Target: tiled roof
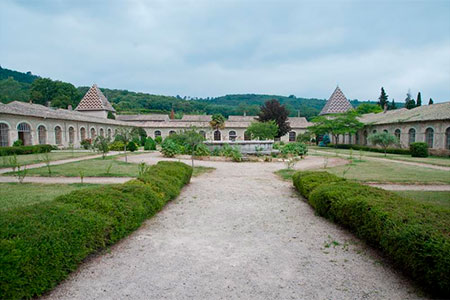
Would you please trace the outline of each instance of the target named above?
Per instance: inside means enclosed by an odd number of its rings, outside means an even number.
[[[254,121],[259,117],[257,116],[239,116],[231,115],[228,117],[228,121],[233,122],[250,122]]]
[[[211,121],[211,115],[183,115],[182,119],[179,121],[186,121],[203,122],[207,122]]]
[[[130,122],[131,121],[137,121],[141,122],[146,121],[160,121],[158,122],[164,121],[168,121],[170,120],[168,115],[166,114],[144,114],[140,115],[116,115],[116,120],[126,121]]]
[[[326,103],[319,115],[329,114],[342,113],[346,112],[353,108],[351,104],[347,99],[339,87],[335,87],[337,88],[335,90]]]
[[[108,111],[115,112],[115,110],[107,99],[97,86],[95,83],[88,91],[78,105],[75,110],[80,111],[93,111],[104,110]]]
[[[360,121],[366,124],[386,124],[395,123],[418,122],[422,121],[445,120],[450,120],[450,102],[446,102],[442,103],[437,103],[435,104],[417,107],[409,110],[405,108],[394,110],[390,110],[385,112],[365,114],[360,117]]]
[[[130,126],[130,124],[116,120],[104,118],[88,115],[84,113],[80,112],[63,109],[53,109],[43,105],[27,103],[18,101],[14,101],[7,104],[0,104],[0,113],[27,116],[31,117],[44,118],[64,120],[86,122],[106,124],[126,126]]]
[[[289,117],[288,120],[289,124],[291,128],[305,128],[314,124],[308,122],[306,118],[304,117]]]

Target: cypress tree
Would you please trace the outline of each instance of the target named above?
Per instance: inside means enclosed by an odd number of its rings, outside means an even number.
[[[422,105],[421,94],[421,92],[418,92],[416,104],[417,108],[418,107]]]
[[[429,100],[429,101],[428,105],[432,105],[434,103],[431,97]]]
[[[410,91],[408,91],[407,96],[405,100],[405,108],[410,109],[414,108],[416,106],[415,103],[414,99],[411,98],[411,94]]]
[[[381,93],[379,97],[379,99],[378,106],[379,104],[382,109],[383,109],[386,107],[384,106],[388,104],[388,96],[385,91],[383,87],[381,89]]]
[[[390,110],[391,108],[392,110],[397,109],[394,99],[393,98],[390,106]]]

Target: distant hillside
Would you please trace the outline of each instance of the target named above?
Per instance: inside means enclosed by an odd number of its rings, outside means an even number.
[[[155,95],[146,93],[140,93],[122,90],[100,88],[118,112],[123,114],[142,113],[169,113],[173,108],[178,117],[182,114],[209,114],[220,113],[225,116],[234,115],[257,115],[260,107],[266,100],[276,99],[287,106],[291,116],[301,115],[310,118],[317,115],[326,103],[326,99],[306,98],[300,98],[293,95],[289,96],[248,94],[227,95],[219,97],[202,99],[198,98],[193,99],[189,97]],[[35,103],[45,104],[50,100],[53,106],[65,108],[70,104],[76,106],[90,87],[81,87],[75,88],[72,84],[40,77],[29,72],[24,73],[0,67],[0,102],[7,103],[15,100],[27,102],[31,100]],[[355,100],[351,100],[351,104],[355,107],[362,103],[368,103]]]

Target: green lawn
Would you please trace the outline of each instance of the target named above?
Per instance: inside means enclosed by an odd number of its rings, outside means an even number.
[[[331,153],[329,155],[344,154],[349,155],[352,151],[352,156],[359,159],[360,153],[363,157],[375,157],[384,158],[395,160],[423,163],[434,165],[445,166],[450,167],[450,158],[440,157],[435,156],[424,158],[412,157],[409,155],[389,154],[385,157],[383,153],[372,152],[355,150],[343,149],[337,149],[322,147],[317,147],[313,146],[309,148],[311,149],[310,154],[314,154],[315,150],[323,151]]]
[[[450,172],[423,167],[413,166],[395,163],[366,160],[361,161],[355,160],[351,163],[352,164],[328,168],[325,170],[338,176],[363,182],[396,183],[408,183],[412,184],[416,183],[421,184],[430,184],[434,183],[441,184],[450,184]]]
[[[291,169],[282,169],[275,172],[275,174],[279,176],[284,180],[291,181],[294,173],[298,171],[297,170]]]
[[[192,176],[195,177],[199,176],[206,173],[210,173],[214,171],[216,168],[211,167],[195,166],[193,172]]]
[[[67,159],[79,157],[90,156],[97,154],[94,152],[77,152],[65,151],[63,152],[50,152],[49,155],[50,160],[53,161]],[[21,165],[39,163],[44,161],[44,154],[30,154],[26,155],[16,155],[17,160]],[[0,156],[0,168],[11,167],[12,165],[10,160],[13,156]]]
[[[84,188],[91,188],[99,186],[95,184],[46,184],[26,183],[22,184],[16,183],[0,183],[0,211],[3,211],[18,207],[34,204],[39,202],[50,201],[60,195],[68,193],[72,191]]]
[[[444,206],[448,208],[450,208],[450,192],[448,191],[396,191],[394,192],[404,197],[413,199],[417,200],[421,202]]]

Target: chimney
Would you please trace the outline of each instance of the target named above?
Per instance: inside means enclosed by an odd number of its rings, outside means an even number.
[[[69,104],[67,110],[72,111],[73,109],[71,104]]]
[[[384,105],[384,109],[383,113],[386,113],[388,109],[388,108],[387,104]]]
[[[171,120],[175,119],[175,114],[173,108],[172,109],[170,115],[170,119],[173,119]]]
[[[31,98],[29,101],[30,104],[33,104],[33,102]]]
[[[51,106],[51,101],[47,101],[46,106],[50,108]]]
[[[246,116],[246,112],[245,110],[243,116]]]
[[[298,110],[298,117],[300,117],[300,110]]]

